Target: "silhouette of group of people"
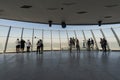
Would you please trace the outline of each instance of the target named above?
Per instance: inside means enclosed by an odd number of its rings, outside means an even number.
[[[79,40],[76,38],[75,40],[73,36],[73,38],[70,37],[69,44],[70,50],[70,54],[72,52],[72,48],[75,47],[76,47],[78,53],[79,51],[80,53],[80,49]]]
[[[36,45],[37,45],[37,54],[42,54],[43,52],[43,41],[40,39],[39,39]]]
[[[72,52],[72,48],[75,47],[76,47],[77,52],[80,52],[80,47],[79,40],[76,38],[75,40],[73,36],[73,38],[70,37],[69,44],[70,52]],[[87,50],[89,50],[89,51],[94,49],[94,40],[91,38],[89,38],[86,43],[84,39],[83,42],[83,48],[86,48],[86,44],[87,46]]]
[[[91,48],[93,51],[94,47],[94,40],[91,38],[90,37],[87,41],[87,48],[90,52]]]
[[[30,41],[31,40],[27,40],[27,43],[25,40],[21,39],[22,40],[17,39],[16,42],[16,51],[17,53],[21,52],[24,53],[24,49],[26,44],[26,51],[29,52],[30,52],[30,50],[32,45]],[[41,53],[42,55],[43,51],[43,41],[40,39],[39,39],[36,45],[37,45],[36,53],[40,53],[39,54]]]
[[[16,42],[16,51],[17,53],[22,52],[23,53],[24,52],[25,44],[26,43],[25,40],[21,39],[22,40],[17,39]]]
[[[100,42],[102,50],[106,52],[107,51],[106,48],[107,44],[107,40],[104,38],[100,38]]]
[[[16,51],[17,53],[22,52],[23,54],[24,50],[26,44],[26,51],[29,52],[30,52],[31,47],[32,45],[30,41],[31,40],[27,40],[27,43],[25,40],[21,39],[22,40],[17,39],[16,42]],[[73,37],[74,38],[70,37],[69,43],[69,47],[70,53],[72,52],[72,48],[76,48],[77,52],[80,52],[80,47],[79,40],[78,39]],[[89,51],[94,49],[94,40],[91,38],[90,38],[85,42],[85,40],[83,40],[83,48],[85,48],[85,43],[87,45],[87,50],[89,50]],[[38,54],[42,54],[43,52],[43,47],[44,47],[42,39],[39,39],[36,44],[37,48],[36,49],[36,53]],[[107,41],[105,38],[100,38],[100,42],[102,50],[105,51],[106,51]]]
[[[72,52],[72,48],[76,47],[77,52],[80,52],[80,47],[79,40],[78,39],[73,37],[74,38],[70,37],[69,42],[69,46],[70,54]],[[94,46],[95,42],[94,42],[93,38],[89,38],[87,41],[83,40],[83,48],[85,48],[89,51],[94,50]],[[103,42],[104,44],[103,50],[105,50],[106,52],[105,42]],[[103,38],[103,40],[104,40],[104,39]]]

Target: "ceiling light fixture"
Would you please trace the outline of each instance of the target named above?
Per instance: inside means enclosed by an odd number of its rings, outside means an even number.
[[[66,28],[66,24],[64,21],[62,22],[61,23],[62,28]]]
[[[20,7],[22,8],[26,8],[27,9],[33,7],[30,5],[24,5]]]
[[[77,14],[84,14],[89,12],[83,11],[79,11],[81,12],[77,12]]]
[[[110,5],[103,6],[109,8],[116,7],[119,5],[117,4],[114,4]]]
[[[103,18],[112,18],[112,16],[106,16]]]
[[[49,23],[49,27],[53,26],[52,25],[52,21],[50,20],[47,22]]]
[[[98,22],[98,26],[101,26],[102,22],[101,20],[99,21]]]

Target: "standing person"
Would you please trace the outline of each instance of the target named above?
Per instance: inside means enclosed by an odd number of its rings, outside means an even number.
[[[90,44],[90,39],[88,39],[87,43],[88,49],[90,52],[90,48],[91,42]]]
[[[72,50],[73,41],[71,37],[69,41],[70,52],[71,54]]]
[[[91,37],[91,42],[90,40],[92,51],[94,48],[94,41]]]
[[[40,53],[40,41],[39,39],[36,45],[37,45],[37,51],[36,52],[37,54]]]
[[[77,53],[80,52],[80,48],[79,41],[80,40],[76,39],[76,45]]]
[[[16,52],[19,53],[20,51],[20,42],[18,38],[16,41]]]
[[[40,52],[42,55],[43,51],[43,42],[40,38]]]
[[[30,52],[31,42],[29,40],[26,42],[27,52]]]
[[[21,39],[21,43],[20,41],[21,45],[21,51],[23,54],[25,45],[25,40]]]
[[[103,51],[107,52],[106,51],[107,41],[104,37],[103,39]]]

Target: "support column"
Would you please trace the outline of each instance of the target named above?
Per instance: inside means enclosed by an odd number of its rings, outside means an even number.
[[[52,45],[52,29],[51,32],[51,52],[53,50]]]
[[[84,31],[82,30],[85,42],[86,42],[86,39]]]
[[[44,50],[44,29],[42,29],[42,36],[43,48],[43,52]]]
[[[94,34],[92,30],[91,31],[92,35],[95,41],[96,49],[99,50],[97,42]]]
[[[42,28],[42,41],[44,38],[44,30]]]
[[[11,29],[11,27],[10,25],[8,32],[5,45],[3,53],[4,52],[5,54],[6,51],[8,42]]]
[[[66,31],[68,42],[68,47],[69,45],[69,37],[67,29]]]
[[[24,28],[22,28],[21,37],[22,40],[23,38],[23,34]]]
[[[74,29],[75,38],[77,38],[77,35],[75,30]]]
[[[120,46],[120,41],[116,33],[112,27],[111,29],[117,41],[119,46]]]
[[[103,29],[100,29],[101,32],[103,36],[103,38],[107,39],[106,38],[102,30]],[[107,40],[107,45],[109,51],[110,49],[108,41]]]
[[[59,31],[59,35],[60,47],[60,51],[61,49],[61,39],[60,30],[58,30]]]
[[[31,51],[33,51],[33,47],[34,41],[34,29],[33,27],[32,38],[32,42]]]
[[[87,42],[84,31],[82,30],[83,35],[84,37],[85,43],[85,47],[88,47],[86,45]],[[86,49],[87,49],[88,48],[86,48]]]

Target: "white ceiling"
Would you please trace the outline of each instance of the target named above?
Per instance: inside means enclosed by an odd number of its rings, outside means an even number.
[[[102,23],[119,23],[120,21],[120,0],[0,0],[0,18],[5,19],[17,20],[24,21],[33,22],[44,23],[48,23],[49,19],[50,20],[55,24],[61,24],[62,21],[65,21],[67,25],[68,24],[97,24],[101,19]],[[22,8],[20,7],[24,5],[28,5],[33,7],[30,8]]]

